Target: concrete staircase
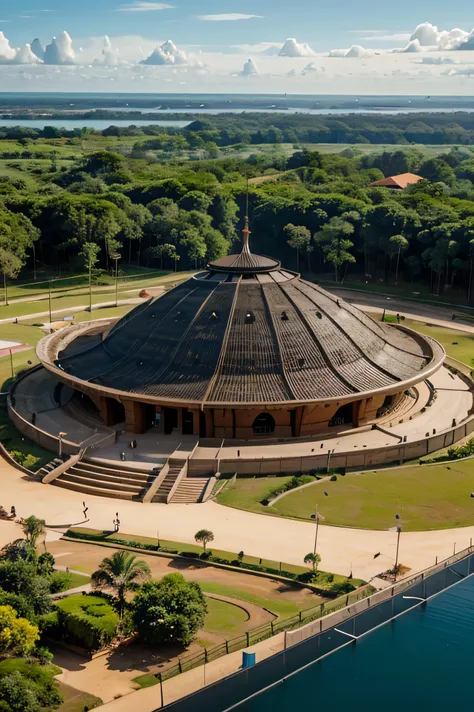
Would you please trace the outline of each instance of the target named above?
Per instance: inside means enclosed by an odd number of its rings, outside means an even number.
[[[210,478],[204,478],[193,477],[189,478],[183,478],[179,484],[171,498],[170,503],[174,504],[181,503],[181,504],[188,503],[196,503],[200,502],[208,484]]]
[[[177,479],[187,462],[187,458],[170,457],[168,461],[168,471],[152,500],[153,503],[168,503],[168,498]]]
[[[135,470],[121,462],[116,465],[109,465],[93,463],[86,459],[77,463],[53,481],[54,485],[86,494],[137,501],[142,501],[144,495],[156,477],[154,473]]]
[[[56,457],[48,463],[41,467],[35,474],[37,476],[42,479],[65,461],[61,457]]]

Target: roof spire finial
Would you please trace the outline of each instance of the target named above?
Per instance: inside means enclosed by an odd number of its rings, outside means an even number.
[[[249,237],[251,233],[249,229],[249,215],[248,217],[249,209],[249,181],[247,177],[246,205],[245,225],[242,231],[243,239],[243,245],[242,252],[249,253],[250,255],[249,241]]]

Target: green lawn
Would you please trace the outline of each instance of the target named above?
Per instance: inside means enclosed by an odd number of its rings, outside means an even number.
[[[336,482],[327,482],[323,488],[329,493],[325,497],[320,486],[314,485],[288,495],[269,508],[269,512],[282,516],[310,519],[317,502],[325,524],[381,530],[396,526],[395,514],[400,513],[404,530],[410,531],[429,530],[470,526],[474,525],[474,500],[470,495],[474,488],[474,459],[455,461],[447,464],[415,466],[339,476]]]
[[[281,488],[292,479],[291,476],[276,476],[273,477],[238,478],[234,484],[228,483],[222,492],[218,496],[216,501],[220,504],[258,513],[268,513],[268,507],[260,503],[274,491]]]
[[[407,319],[402,323],[412,329],[432,337],[441,343],[445,349],[448,355],[470,366],[471,361],[474,357],[474,335],[469,333],[436,326],[430,326],[428,321],[427,323]]]
[[[235,587],[213,582],[200,582],[199,585],[205,593],[212,593],[229,597],[252,603],[268,610],[277,616],[282,619],[288,618],[298,614],[300,610],[317,605],[324,600],[316,596],[310,598],[304,607],[300,606],[296,602],[282,599],[277,597],[271,599],[256,595],[244,590]]]
[[[133,679],[132,681],[138,684],[142,689],[154,686],[159,682],[158,678],[151,674],[144,674]]]
[[[84,712],[84,710],[91,710],[103,704],[101,699],[90,694],[76,689],[59,681],[58,683],[59,689],[64,699],[63,704],[59,707],[59,712]]]
[[[114,542],[114,540],[124,540],[130,542],[134,542],[156,546],[158,539],[143,536],[119,532],[118,534],[112,533],[107,537],[107,541]],[[184,552],[193,552],[200,553],[203,551],[202,547],[196,544],[191,544],[166,540],[160,538],[160,546],[168,549],[177,550],[180,554]],[[259,564],[265,567],[279,569],[281,563],[248,555],[244,555],[243,562],[251,564]],[[208,545],[208,550],[212,550],[213,554],[220,558],[231,560],[237,559],[237,553],[219,549],[212,545]],[[69,531],[79,534],[85,534],[99,537],[103,536],[104,532],[97,530],[84,527],[72,527]],[[288,563],[282,563],[282,569],[293,573],[302,573],[308,570],[306,567],[293,565]]]
[[[66,590],[68,590],[86,585],[91,582],[91,577],[88,575],[82,575],[75,573],[69,573],[70,580],[70,584]]]
[[[24,463],[27,468],[35,471],[45,464],[51,461],[56,455],[56,454],[41,447],[21,434],[9,419],[6,407],[6,402],[3,400],[0,404],[0,441],[10,452],[15,451],[20,452],[28,458]]]
[[[208,609],[204,625],[204,631],[226,637],[239,635],[247,629],[246,624],[248,620],[248,615],[242,608],[224,601],[211,598],[206,598]]]

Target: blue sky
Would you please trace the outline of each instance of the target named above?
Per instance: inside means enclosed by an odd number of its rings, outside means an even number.
[[[470,30],[474,25],[474,13],[472,2],[458,0],[450,5],[439,0],[398,0],[394,3],[378,0],[338,0],[336,12],[327,11],[332,5],[321,0],[301,0],[296,4],[274,0],[175,0],[168,0],[172,8],[152,11],[120,12],[122,4],[116,0],[9,0],[0,0],[0,12],[1,28],[14,45],[30,42],[36,35],[45,40],[65,29],[74,37],[82,38],[106,34],[110,36],[139,35],[149,39],[159,39],[170,36],[175,42],[190,45],[212,45],[217,46],[266,41],[283,41],[289,36],[294,36],[311,44],[316,51],[329,49],[337,45],[344,46],[357,38],[357,30],[383,30],[389,33],[413,30],[420,23],[428,20],[443,28],[461,27]],[[200,21],[198,15],[233,13],[261,15],[264,18],[235,21]]]
[[[474,6],[467,0],[454,0],[450,5],[437,0],[362,0],[338,0],[337,4],[321,0],[300,0],[296,3],[271,0],[93,0],[0,0],[0,91],[189,91],[390,94],[474,94]],[[30,45],[37,36],[41,42]]]

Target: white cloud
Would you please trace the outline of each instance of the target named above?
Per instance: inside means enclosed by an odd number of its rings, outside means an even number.
[[[421,47],[420,42],[418,39],[414,39],[409,41],[405,48],[391,50],[395,53],[416,53],[421,52]]]
[[[15,49],[10,46],[10,42],[5,36],[3,32],[0,32],[0,63],[4,63],[13,60],[16,54]]]
[[[255,44],[242,44],[232,45],[230,49],[236,49],[246,53],[255,53],[262,54],[266,56],[274,56],[278,55],[282,47],[282,42],[260,42]]]
[[[76,62],[76,55],[72,45],[72,40],[69,34],[64,30],[57,38],[53,37],[52,42],[46,46],[44,54],[44,60],[45,64],[54,65],[74,65]]]
[[[120,6],[117,11],[122,12],[143,12],[158,11],[167,9],[171,9],[175,6],[165,3],[153,2],[137,2],[130,4]]]
[[[302,76],[306,76],[308,74],[318,73],[320,70],[315,66],[313,62],[311,62],[306,65],[301,72]]]
[[[41,60],[33,53],[30,45],[26,43],[26,45],[17,49],[16,54],[13,60],[12,60],[14,64],[27,65],[36,64],[40,64]]]
[[[233,13],[225,13],[223,14],[213,14],[201,15],[197,16],[199,20],[206,21],[236,21],[254,19],[261,19],[264,17],[260,15],[249,14]]]
[[[372,56],[372,51],[366,49],[360,45],[353,45],[348,49],[334,49],[329,52],[329,57],[352,58],[366,58]]]
[[[100,59],[95,58],[94,64],[101,66],[116,67],[123,63],[120,57],[119,52],[112,44],[110,38],[106,35],[103,39],[103,47],[101,51],[102,55]]]
[[[305,57],[314,56],[315,53],[310,46],[306,43],[298,43],[295,38],[288,38],[281,49],[278,56],[283,57]]]
[[[420,62],[421,64],[430,65],[456,64],[458,62],[454,59],[449,57],[441,57],[434,56],[432,57],[425,57],[421,58]]]
[[[426,22],[417,26],[411,36],[410,40],[418,40],[422,47],[447,51],[468,50],[474,50],[474,30],[468,32],[459,28],[448,30],[439,31],[437,27],[431,23]]]
[[[151,54],[146,58],[140,61],[140,64],[144,65],[159,66],[182,64],[180,65],[188,64],[188,55],[183,51],[178,49],[170,39],[160,46],[157,46]]]
[[[255,64],[251,58],[249,58],[245,64],[241,73],[242,74],[240,75],[245,77],[258,75],[258,70]]]

